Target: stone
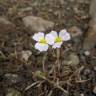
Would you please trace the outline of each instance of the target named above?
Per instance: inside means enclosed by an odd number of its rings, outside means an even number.
[[[84,75],[86,75],[91,74],[91,70],[89,69],[85,69],[84,71]]]
[[[81,92],[80,96],[84,96],[83,92],[82,94]]]
[[[83,32],[82,31],[79,27],[75,26],[71,26],[73,27],[69,28],[69,30],[68,30],[70,33],[72,37],[73,38],[80,37],[81,36]]]
[[[68,31],[70,32],[72,38],[73,44],[74,42],[74,47],[77,48],[80,46],[82,34],[83,34],[82,30],[78,27],[76,26],[72,26],[71,29],[70,27]]]
[[[70,2],[74,2],[76,0],[70,0]]]
[[[9,88],[8,87],[7,92],[5,96],[22,96],[20,92],[15,89],[11,88]]]
[[[4,17],[0,17],[0,23],[5,24],[11,24],[10,21],[9,21],[5,18]]]
[[[22,54],[21,59],[27,61],[28,61],[29,57],[31,56],[32,52],[28,50],[24,51],[22,51],[21,54]]]
[[[96,66],[94,66],[94,70],[96,71]]]
[[[93,90],[93,93],[96,94],[96,85]]]
[[[0,35],[3,34],[5,34],[11,32],[15,32],[16,28],[15,30],[15,25],[8,20],[6,20],[8,19],[4,17],[0,17]]]
[[[20,8],[18,11],[18,16],[21,17],[28,16],[29,15],[33,15],[33,8],[32,7],[29,7],[25,8]]]
[[[90,13],[91,18],[96,18],[96,0],[90,0],[91,2],[89,10],[89,15]]]
[[[84,50],[90,50],[90,51],[95,47],[96,43],[96,0],[91,0],[90,8],[89,9],[89,13],[91,17],[91,19],[89,23],[89,28],[86,35],[83,45]]]
[[[86,51],[84,52],[85,56],[89,56],[90,54],[90,52],[88,51]]]
[[[66,2],[64,0],[59,0],[59,1],[62,5]]]
[[[84,50],[89,50],[89,51],[93,49],[95,47],[96,43],[96,18],[95,18],[91,20],[89,24],[89,28],[87,34],[86,34],[83,46]]]
[[[8,73],[4,75],[9,82],[10,80],[10,83],[14,83],[14,84],[19,82],[23,79],[16,74]]]
[[[48,21],[43,19],[44,18],[33,16],[27,16],[23,18],[23,22],[25,26],[26,27],[30,29],[32,31],[38,32],[43,31],[45,31],[51,28],[53,28],[54,24],[52,21]]]
[[[84,3],[89,4],[90,2],[90,0],[75,0],[79,3]]]
[[[63,65],[76,66],[78,65],[80,61],[78,56],[74,53],[71,53],[67,56],[66,57],[64,61],[63,60]]]

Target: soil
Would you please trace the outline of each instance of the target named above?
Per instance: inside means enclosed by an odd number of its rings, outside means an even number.
[[[96,86],[96,49],[95,47],[89,52],[88,50],[88,52],[83,49],[83,44],[85,36],[89,26],[90,17],[89,12],[90,0],[84,0],[89,2],[79,2],[79,0],[0,0],[0,18],[2,17],[7,18],[5,22],[9,21],[8,25],[0,23],[0,76],[0,96],[95,96],[96,94],[96,90],[95,92],[93,91]],[[80,28],[82,35],[78,35],[78,34],[69,41],[64,44],[60,50],[61,52],[60,56],[60,60],[61,66],[60,73],[56,72],[57,76],[55,81],[54,79],[54,75],[51,71],[52,67],[56,62],[56,50],[51,50],[53,49],[48,50],[47,55],[47,56],[44,60],[44,56],[47,54],[44,52],[41,53],[35,49],[34,46],[35,42],[33,41],[31,37],[35,32],[30,30],[24,26],[22,19],[23,18],[30,15],[40,17],[46,20],[51,21],[55,23],[54,28],[46,30],[45,34],[46,33],[50,32],[50,30],[55,30],[59,32],[61,29],[66,28],[67,30],[71,30],[75,27],[79,30]],[[27,61],[23,59],[22,58],[22,51],[25,51],[28,50],[33,53],[30,56]],[[42,61],[46,62],[45,63],[46,72],[43,72],[42,67]],[[70,65],[66,65],[69,60],[73,62],[77,61],[78,63]],[[70,57],[71,53],[73,57],[75,55],[78,56],[74,60]],[[58,88],[58,81],[64,90]],[[65,89],[68,93],[64,92]],[[74,32],[70,34],[75,34]],[[66,60],[66,64],[64,63]],[[76,60],[79,59],[79,61]]]

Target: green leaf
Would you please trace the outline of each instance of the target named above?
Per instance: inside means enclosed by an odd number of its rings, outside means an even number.
[[[36,71],[34,74],[35,76],[43,79],[46,79],[46,74],[45,73],[40,71]]]

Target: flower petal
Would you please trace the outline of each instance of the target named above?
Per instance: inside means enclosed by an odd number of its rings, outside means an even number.
[[[71,36],[70,35],[67,31],[68,30],[64,29],[60,31],[59,36],[60,37],[65,41],[66,41],[70,40]]]
[[[44,38],[44,33],[43,32],[39,32],[35,34],[34,34],[32,38],[37,41],[40,41],[41,38]]]
[[[58,42],[60,43],[56,43],[51,47],[55,49],[57,48],[60,48],[63,42]]]
[[[55,37],[59,36],[58,35],[56,31],[51,31],[50,34],[51,34]]]
[[[50,45],[53,45],[55,41],[55,37],[50,33],[48,34],[46,34],[45,38],[47,43]]]
[[[48,49],[48,44],[36,43],[35,46],[35,48],[41,52],[43,51],[47,51]]]

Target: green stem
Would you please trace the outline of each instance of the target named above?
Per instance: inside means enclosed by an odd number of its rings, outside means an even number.
[[[60,49],[58,47],[57,52],[57,66],[59,72],[60,70]]]
[[[54,67],[54,81],[55,81],[57,76],[60,76],[60,50],[59,47],[56,51],[56,60],[57,58],[56,63]]]
[[[42,64],[44,73],[45,72],[46,72],[45,66],[45,62],[47,57],[47,53],[46,51],[43,57]]]

